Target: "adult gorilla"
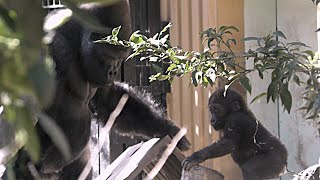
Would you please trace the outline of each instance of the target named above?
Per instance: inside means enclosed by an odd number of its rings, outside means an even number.
[[[167,135],[174,136],[180,129],[167,118],[163,112],[148,94],[136,91],[135,89],[123,83],[113,81],[123,60],[126,59],[129,53],[129,49],[117,46],[95,43],[93,41],[103,37],[112,32],[103,33],[93,32],[83,26],[75,19],[71,18],[67,23],[57,29],[49,47],[50,53],[56,65],[56,92],[51,105],[45,109],[46,113],[55,120],[58,125],[64,132],[71,147],[72,160],[66,161],[63,157],[61,153],[53,143],[44,130],[38,125],[41,143],[41,160],[36,166],[41,176],[51,178],[68,180],[77,178],[90,158],[90,151],[88,147],[92,114],[104,125],[109,114],[113,111],[121,96],[125,93],[129,95],[128,101],[115,123],[115,127],[120,132],[124,134],[136,134],[143,135],[149,138],[156,137],[163,137]],[[80,7],[87,11],[105,26],[111,29],[121,25],[122,27],[118,36],[122,39],[128,39],[131,33],[131,26],[128,0],[121,0],[110,6],[103,6],[96,4],[87,4]],[[191,146],[185,137],[179,142],[178,147],[183,150],[187,150]]]

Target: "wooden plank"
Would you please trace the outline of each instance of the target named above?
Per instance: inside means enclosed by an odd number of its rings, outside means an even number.
[[[155,138],[151,139],[146,142],[137,144],[128,148],[103,172],[101,174],[97,179],[100,180],[104,179],[108,177],[107,179],[113,180],[114,179],[124,179],[128,177],[133,172],[134,172],[139,162],[156,143],[158,142],[159,138]],[[134,176],[135,178],[139,173]]]
[[[171,138],[168,136],[167,136],[163,138],[149,150],[145,156],[140,160],[137,167],[136,168],[126,179],[130,180],[137,176],[151,161],[155,157],[162,151],[164,150],[171,141]]]
[[[112,172],[116,170],[116,168],[123,167],[130,159],[127,158],[136,152],[134,151],[136,151],[141,147],[143,143],[139,143],[126,149],[113,163],[111,163],[105,171],[101,173],[100,177],[108,177],[108,178],[114,174],[114,172]],[[99,180],[98,177],[97,180]]]
[[[139,165],[140,160],[146,156],[148,156],[147,154],[152,147],[158,142],[159,138],[153,138],[148,141],[143,143],[139,149],[129,158],[128,163],[125,164],[125,167],[121,166],[119,166],[119,169],[109,178],[110,180],[117,179],[124,179],[131,175],[136,169]],[[138,175],[137,173],[136,177]]]

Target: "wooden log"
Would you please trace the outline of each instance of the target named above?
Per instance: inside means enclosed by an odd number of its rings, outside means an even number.
[[[197,165],[195,166],[194,166],[188,171],[184,171],[183,169],[182,173],[181,180],[224,180],[224,176],[219,172],[215,170],[203,166]]]

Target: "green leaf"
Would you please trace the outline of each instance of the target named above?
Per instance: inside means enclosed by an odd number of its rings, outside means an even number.
[[[228,39],[227,43],[228,42],[229,44],[230,41],[233,42],[234,45],[236,45],[236,40],[234,39]]]
[[[167,68],[166,72],[170,72],[174,69],[175,69],[177,65],[176,64],[172,64]]]
[[[142,37],[142,35],[138,34],[138,32],[134,33],[133,33],[130,38],[130,41],[136,44],[144,42],[144,41]]]
[[[258,69],[258,74],[261,79],[265,78],[264,77],[263,73],[262,73],[261,69]]]
[[[266,44],[266,47],[270,48],[271,47],[276,46],[280,43],[279,42],[275,40],[271,40],[267,42],[269,43]]]
[[[277,83],[273,81],[273,82],[270,83],[268,87],[267,94],[267,104],[269,102],[270,98],[271,97],[275,94],[276,94]]]
[[[261,38],[255,37],[247,37],[241,40],[244,41],[256,41],[260,39]]]
[[[233,31],[239,32],[239,29],[237,27],[233,26],[227,26],[227,28],[225,29],[231,30],[235,30]]]
[[[121,28],[121,26],[119,26],[115,28],[112,30],[112,36],[117,36],[118,35]]]
[[[158,73],[154,75],[151,75],[149,78],[149,82],[151,82],[157,80],[157,79],[161,74],[162,73]]]
[[[160,36],[168,30],[172,25],[173,24],[169,23],[160,31],[159,37]]]
[[[210,50],[211,48],[211,42],[215,40],[215,38],[211,37],[213,38],[209,38],[207,42],[207,46],[208,46]]]
[[[273,32],[273,36],[274,35],[278,37],[281,37],[285,39],[287,39],[283,32],[281,31],[277,31]]]
[[[252,88],[249,78],[248,78],[245,76],[241,76],[239,79],[241,85],[251,94]]]
[[[302,51],[302,53],[304,53],[312,57],[314,56],[314,55],[313,51],[309,50],[305,50],[307,51]]]
[[[158,78],[159,82],[160,81],[168,80],[169,78],[169,76],[167,75],[160,75]]]
[[[286,83],[282,88],[280,93],[280,97],[285,109],[286,109],[289,114],[292,106],[292,97],[290,91],[288,89],[288,83]]]
[[[307,119],[315,119],[319,117],[319,115],[315,114],[313,115],[312,115],[306,118]]]
[[[263,92],[265,93],[262,93],[254,97],[254,99],[249,103],[251,104],[262,97],[267,95],[267,93]]]
[[[297,85],[298,84],[300,87],[300,82],[299,78],[295,73],[293,77],[294,83],[295,81]]]
[[[305,115],[309,113],[313,107],[315,103],[315,101],[311,100],[313,101],[310,101],[306,111],[306,114]]]
[[[288,43],[287,45],[300,46],[311,48],[305,44],[301,42],[290,42],[292,43]]]
[[[193,83],[196,88],[198,84],[198,82],[196,76],[197,76],[197,72],[195,71],[194,70],[191,74],[192,81],[192,85]]]

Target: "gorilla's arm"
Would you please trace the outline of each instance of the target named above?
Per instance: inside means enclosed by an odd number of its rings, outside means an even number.
[[[135,89],[123,83],[116,82],[107,88],[99,88],[96,94],[91,102],[91,108],[96,114],[99,121],[105,124],[110,114],[115,108],[122,95],[126,93],[129,95],[129,99],[115,122],[114,127],[119,133],[126,135],[126,134],[130,135],[134,134],[138,135],[142,135],[149,138],[158,137],[163,137],[167,135],[173,137],[181,129],[177,126],[165,116],[162,109],[152,99],[149,93],[142,92]],[[190,144],[186,138],[187,137],[183,137],[181,141],[178,143],[178,147],[182,150],[186,150],[189,148]]]
[[[226,155],[232,152],[237,146],[234,140],[227,138],[223,138],[218,141],[217,141],[210,145],[194,153],[190,156],[185,159],[182,163],[183,169],[188,170],[193,166],[201,163],[208,159],[213,158],[215,158]]]
[[[239,119],[236,117],[238,116],[234,116],[225,121],[227,121],[227,122],[223,131],[223,137],[219,139],[219,140],[208,146],[194,153],[190,156],[185,159],[182,163],[183,169],[188,170],[193,166],[201,163],[208,159],[220,157],[228,154],[231,153],[239,148],[240,139],[241,135],[241,128],[239,128]]]

